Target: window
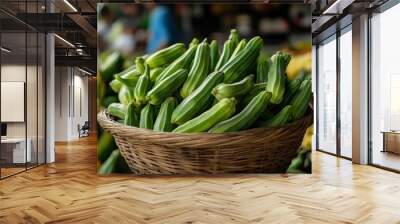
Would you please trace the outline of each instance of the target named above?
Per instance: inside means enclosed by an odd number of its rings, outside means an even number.
[[[317,55],[318,53],[318,84],[318,102],[317,106],[318,116],[318,149],[324,151],[332,153],[336,153],[336,115],[336,78],[337,74],[336,67],[336,37],[335,35],[319,45]]]
[[[339,39],[340,53],[340,108],[340,154],[345,157],[352,158],[352,34],[351,25],[342,30],[341,35]]]
[[[400,4],[399,4],[381,13],[373,15],[371,19],[371,79],[370,116],[371,123],[370,128],[370,137],[372,142],[371,155],[371,161],[373,164],[397,170],[400,170],[400,134],[393,133],[392,131],[400,132],[400,72],[399,60],[400,44],[399,46],[400,33],[396,28],[400,19]]]
[[[0,121],[2,129],[1,133],[2,137],[0,147],[0,179],[10,176],[45,163],[45,70],[45,60],[46,56],[45,47],[46,41],[45,34],[0,11],[0,45],[1,49],[0,56],[0,96],[0,105],[1,117]],[[21,11],[19,16],[24,16],[24,13],[39,13],[45,1],[36,1],[32,2],[18,1],[17,5]],[[17,4],[11,1],[4,4]]]

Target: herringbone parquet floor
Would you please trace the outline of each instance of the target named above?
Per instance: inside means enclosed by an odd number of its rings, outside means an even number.
[[[67,144],[57,144],[57,163],[43,166],[19,175],[0,181],[0,223],[12,224],[17,223],[152,223],[178,224],[183,223],[210,223],[214,224],[237,223],[362,223],[380,224],[400,223],[400,175],[375,168],[366,166],[353,165],[348,161],[317,152],[313,153],[313,175],[251,175],[220,177],[131,177],[124,176],[100,177],[96,175],[96,147],[94,137]]]

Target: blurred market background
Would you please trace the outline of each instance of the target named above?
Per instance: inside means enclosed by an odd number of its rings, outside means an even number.
[[[189,43],[193,37],[216,39],[221,46],[232,28],[236,28],[242,38],[247,38],[259,34],[264,40],[266,52],[274,52],[281,49],[289,49],[298,53],[302,53],[311,49],[311,10],[309,6],[303,5],[242,4],[214,4],[206,5],[196,4],[158,5],[153,3],[141,4],[124,4],[122,8],[120,4],[104,4],[98,3],[98,32],[99,36],[98,45],[100,52],[108,49],[119,50],[127,57],[137,54],[149,53],[175,42]]]
[[[311,27],[312,15],[310,6],[305,4],[286,5],[282,4],[186,4],[162,5],[153,3],[139,4],[122,4],[98,3],[97,8],[98,55],[97,100],[97,106],[98,112],[113,102],[119,102],[120,95],[111,89],[110,85],[113,75],[135,64],[136,56],[152,53],[176,42],[184,42],[187,46],[194,37],[200,40],[205,38],[217,40],[220,50],[222,49],[223,42],[227,39],[231,29],[236,29],[241,38],[249,38],[258,35],[264,39],[264,47],[263,52],[270,56],[280,49],[289,52],[293,57],[287,69],[287,75],[289,79],[293,79],[298,75],[311,72]],[[98,133],[98,148],[99,170],[117,147],[110,134],[102,131],[99,126]],[[311,172],[310,150],[303,149],[288,171],[292,172]],[[117,167],[111,172],[129,172],[129,170],[121,157]],[[114,70],[102,72],[104,65]],[[119,57],[114,57],[117,51]],[[109,66],[110,62],[116,65]]]

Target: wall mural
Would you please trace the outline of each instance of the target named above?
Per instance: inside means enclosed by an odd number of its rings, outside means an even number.
[[[98,4],[98,46],[100,54],[98,60],[98,122],[101,127],[98,133],[98,174],[105,175],[115,173],[152,174],[214,174],[237,173],[311,173],[311,162],[312,110],[309,106],[312,98],[311,85],[311,37],[310,33],[311,11],[307,5],[226,4],[190,4],[162,5],[150,4]]]

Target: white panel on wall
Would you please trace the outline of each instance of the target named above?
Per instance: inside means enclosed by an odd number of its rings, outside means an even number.
[[[25,94],[24,82],[1,82],[1,122],[24,122],[24,92]]]

